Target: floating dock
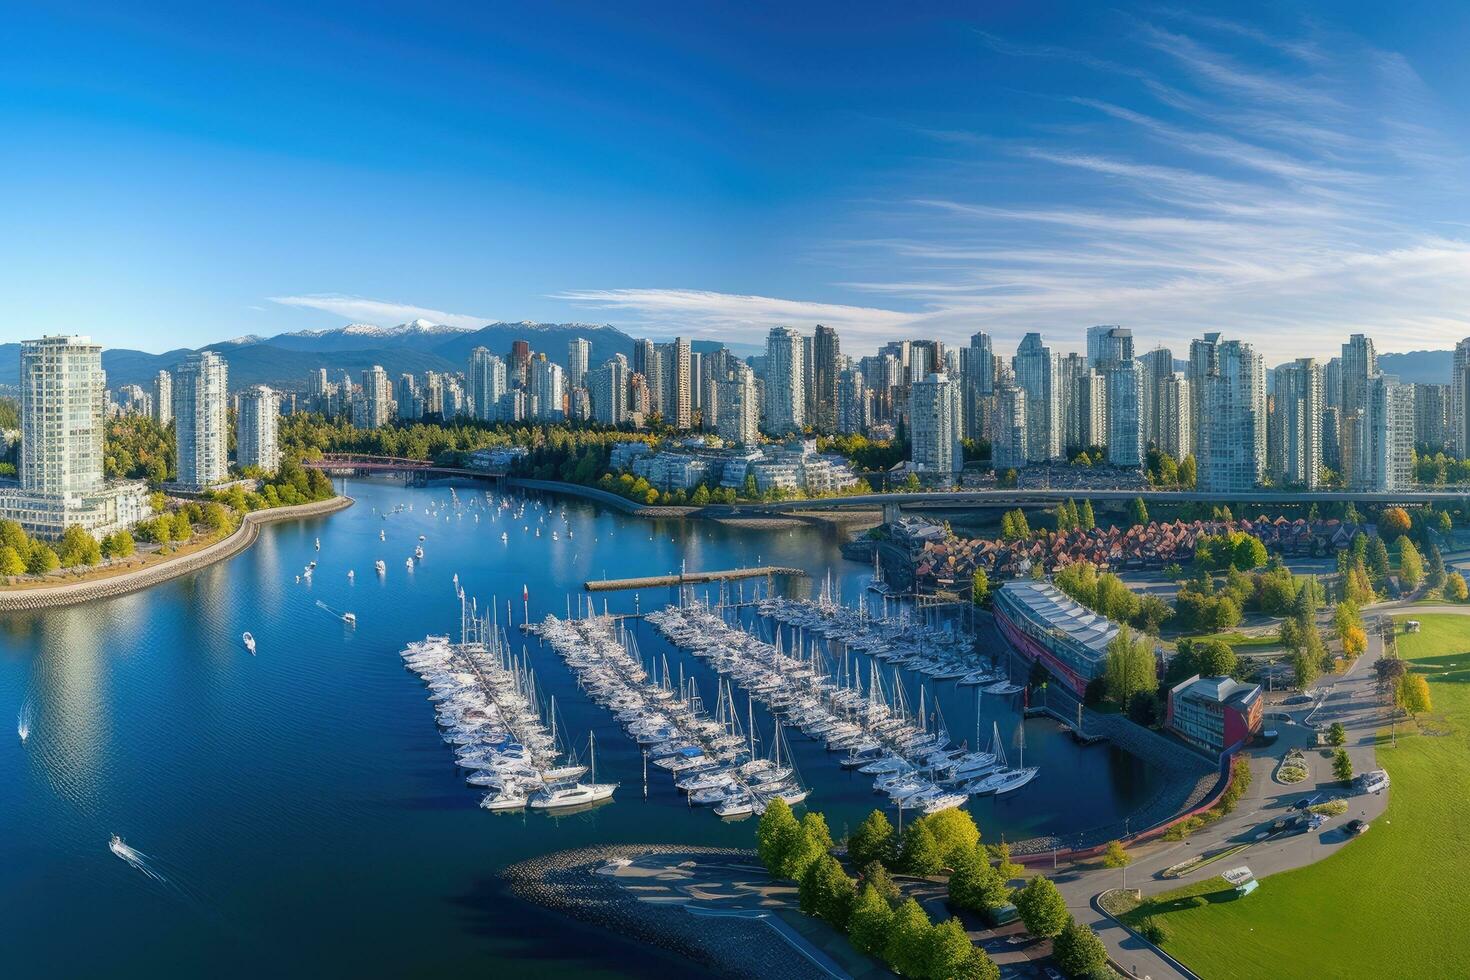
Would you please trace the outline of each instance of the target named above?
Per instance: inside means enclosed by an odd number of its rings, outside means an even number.
[[[779,575],[788,576],[804,576],[808,574],[804,569],[776,566],[761,566],[750,568],[690,572],[634,578],[593,580],[584,583],[585,590],[591,592],[627,590],[696,584],[752,578],[762,578]]]

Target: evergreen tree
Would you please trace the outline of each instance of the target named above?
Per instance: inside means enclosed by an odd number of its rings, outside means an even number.
[[[1135,525],[1147,525],[1149,517],[1145,503],[1141,497],[1136,497],[1130,502],[1129,509],[1129,518],[1131,523]]]
[[[1187,454],[1179,465],[1179,485],[1185,489],[1192,489],[1196,486],[1197,478],[1197,463],[1193,454]]]
[[[1399,561],[1399,573],[1401,581],[1410,588],[1416,588],[1424,576],[1424,569],[1422,557],[1409,537],[1405,535],[1398,540]]]
[[[1090,499],[1085,499],[1082,504],[1082,508],[1080,516],[1079,524],[1082,530],[1086,531],[1090,531],[1096,528],[1096,523],[1093,506]]]
[[[1436,544],[1431,541],[1428,547],[1428,558],[1426,578],[1426,585],[1431,589],[1443,589],[1446,578],[1446,570],[1441,553]]]
[[[1047,938],[1055,937],[1063,930],[1070,918],[1065,900],[1054,884],[1042,875],[1036,875],[1025,886],[1015,893],[1012,900],[1028,932],[1035,936]]]
[[[894,854],[894,830],[886,815],[880,810],[874,809],[850,836],[847,845],[848,858],[858,867],[863,867],[874,861],[886,862],[893,860]]]
[[[803,830],[824,853],[831,851],[835,845],[824,815],[815,811],[808,811],[802,818],[800,822]]]
[[[972,576],[972,602],[978,606],[983,606],[988,600],[990,589],[988,575],[983,567],[977,567]]]
[[[892,908],[898,905],[902,897],[901,892],[885,865],[876,859],[863,866],[861,873],[863,887],[872,887],[888,904]]]
[[[1387,580],[1389,573],[1389,559],[1386,546],[1382,538],[1376,535],[1368,541],[1365,562],[1372,582],[1375,587],[1381,587]]]
[[[1062,971],[1073,977],[1092,976],[1106,965],[1108,953],[1105,945],[1088,926],[1070,919],[1053,941],[1053,955]]]

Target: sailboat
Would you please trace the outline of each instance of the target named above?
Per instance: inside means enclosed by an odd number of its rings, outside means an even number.
[[[618,785],[617,783],[601,784],[595,783],[595,737],[589,732],[589,759],[593,783],[573,783],[569,785],[548,786],[530,798],[528,804],[531,808],[548,810],[563,809],[599,802],[611,798]]]
[[[1038,767],[1024,768],[1024,728],[1021,729],[1021,768],[1009,769],[996,722],[993,726],[991,752],[1001,767],[993,773],[980,779],[965,788],[971,795],[1002,794],[1014,791],[1029,783],[1040,772]]]

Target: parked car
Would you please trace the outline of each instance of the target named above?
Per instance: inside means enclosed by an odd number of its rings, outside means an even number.
[[[1359,819],[1354,819],[1347,822],[1344,829],[1350,834],[1355,836],[1363,834],[1369,829],[1370,822]]]

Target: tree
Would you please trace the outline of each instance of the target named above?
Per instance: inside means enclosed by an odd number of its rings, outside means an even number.
[[[875,808],[850,836],[847,845],[848,858],[858,867],[863,867],[874,861],[886,863],[894,858],[894,830],[886,815]]]
[[[915,899],[909,898],[894,912],[889,924],[888,939],[884,949],[884,958],[897,972],[909,976],[922,976],[928,951],[928,935],[932,927],[929,918]]]
[[[1128,853],[1119,840],[1112,840],[1107,845],[1103,857],[1103,863],[1105,867],[1124,870],[1124,886],[1126,889],[1126,869],[1132,862],[1132,856]]]
[[[951,902],[961,908],[982,912],[1006,904],[1010,899],[1011,892],[995,867],[991,865],[985,854],[976,848],[956,862],[949,883],[949,897]]]
[[[783,857],[776,876],[800,882],[808,868],[825,856],[831,845],[831,839],[823,817],[818,825],[814,825],[804,819],[798,826],[798,831]],[[820,813],[807,815],[821,818]]]
[[[1346,742],[1346,730],[1344,725],[1340,722],[1333,722],[1329,728],[1328,737],[1328,744],[1334,747],[1342,747]]]
[[[1049,938],[1057,936],[1063,929],[1070,918],[1064,898],[1054,884],[1043,875],[1036,875],[1022,888],[1013,895],[1013,902],[1027,931],[1035,936]]]
[[[1424,569],[1422,557],[1408,536],[1399,537],[1398,545],[1399,557],[1399,573],[1401,581],[1407,586],[1412,589],[1417,587],[1424,577]]]
[[[1393,540],[1406,534],[1410,531],[1412,524],[1410,517],[1404,509],[1399,507],[1392,507],[1384,510],[1377,523],[1379,535],[1389,540]]]
[[[957,967],[954,973],[950,975],[951,980],[1000,980],[1000,969],[981,948],[973,946],[966,957]]]
[[[0,544],[0,576],[18,576],[26,573],[26,565],[24,561],[14,548],[8,544]]]
[[[848,924],[849,939],[856,950],[865,955],[882,955],[888,940],[893,912],[889,904],[872,885],[864,885],[855,900]]]
[[[1373,584],[1377,587],[1382,586],[1387,580],[1389,573],[1389,559],[1386,546],[1382,537],[1375,536],[1368,542],[1366,558],[1366,566]]]
[[[1333,770],[1335,778],[1345,783],[1350,782],[1353,776],[1353,765],[1345,749],[1339,748],[1334,752]]]
[[[1136,497],[1130,502],[1128,512],[1130,522],[1134,525],[1147,525],[1149,518],[1148,511],[1144,501],[1141,497]]]
[[[1381,693],[1393,692],[1397,694],[1398,682],[1407,672],[1407,664],[1397,656],[1385,656],[1376,660],[1373,665],[1377,678],[1377,683]]]
[[[802,830],[788,804],[778,796],[772,799],[757,826],[757,853],[761,862],[771,874],[780,877],[788,854],[796,845]]]
[[[910,874],[921,876],[937,875],[943,866],[943,856],[932,832],[923,820],[915,820],[904,833],[901,857],[901,863],[903,870]]]
[[[1441,589],[1445,586],[1446,570],[1439,548],[1432,541],[1428,547],[1428,556],[1425,581],[1427,586],[1431,589]]]
[[[1155,594],[1149,593],[1144,595],[1139,599],[1138,610],[1135,621],[1146,634],[1153,636],[1158,636],[1162,626],[1169,618],[1173,611],[1165,600]]]
[[[123,558],[131,556],[135,551],[135,541],[131,533],[127,530],[119,530],[110,536],[110,557],[117,558]]]
[[[983,568],[977,567],[972,576],[972,602],[977,606],[983,606],[988,601],[990,590],[988,575]]]
[[[1178,475],[1178,481],[1180,486],[1185,489],[1191,489],[1196,486],[1197,478],[1197,463],[1193,454],[1186,454],[1184,458],[1179,464]]]
[[[1446,577],[1444,590],[1446,597],[1455,602],[1465,602],[1470,599],[1470,587],[1461,573],[1453,572]]]
[[[1136,693],[1143,692],[1154,692],[1157,688],[1157,670],[1153,651],[1147,639],[1135,639],[1129,628],[1123,625],[1108,646],[1105,676],[1108,694],[1117,703],[1125,708],[1131,704]]]
[[[1257,538],[1251,535],[1241,534],[1234,544],[1232,559],[1232,564],[1235,568],[1243,571],[1257,568],[1265,564],[1268,558],[1264,544]]]
[[[61,566],[56,552],[48,545],[42,542],[35,542],[32,547],[27,566],[29,573],[33,575],[42,575],[55,571]]]
[[[1208,638],[1194,641],[1191,646],[1191,653],[1194,659],[1194,671],[1205,677],[1223,677],[1233,675],[1237,665],[1237,656],[1232,646],[1221,640]]]
[[[98,564],[101,560],[101,552],[98,542],[88,531],[78,525],[70,525],[65,529],[57,550],[57,557],[62,567],[70,568],[79,566]]]
[[[932,834],[945,866],[952,868],[964,855],[974,852],[982,836],[969,812],[956,806],[920,818],[914,823],[923,822]]]
[[[861,868],[861,879],[864,886],[872,886],[888,904],[890,908],[896,907],[902,897],[901,892],[885,865],[875,859]]]
[[[799,887],[799,898],[801,910],[806,914],[820,916],[842,932],[847,931],[856,896],[855,884],[846,874],[837,860],[830,855],[823,855],[806,870]]]
[[[1024,866],[1012,862],[1010,845],[1004,841],[987,849],[996,861],[996,870],[1003,884],[1021,878],[1025,871]]]
[[[922,976],[933,978],[950,978],[958,975],[962,965],[969,957],[975,948],[958,919],[950,918],[928,930]]]
[[[1107,948],[1090,927],[1070,919],[1053,941],[1053,954],[1061,970],[1071,976],[1077,977],[1090,976],[1101,970],[1107,961]]]
[[[1085,531],[1090,531],[1096,528],[1096,522],[1092,501],[1088,499],[1083,501],[1079,518],[1079,524],[1081,529]]]
[[[1399,678],[1396,689],[1396,700],[1399,706],[1412,716],[1432,710],[1430,691],[1426,680],[1421,674],[1405,673]]]

